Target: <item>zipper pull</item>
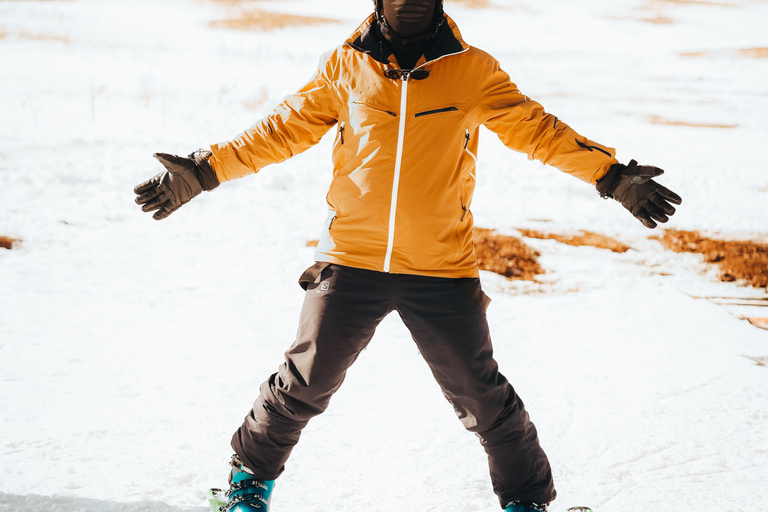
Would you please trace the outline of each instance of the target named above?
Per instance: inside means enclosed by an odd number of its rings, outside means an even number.
[[[466,129],[465,138],[464,150],[466,150],[470,141],[470,136],[469,131],[470,130]]]
[[[340,125],[339,131],[340,141],[341,145],[344,145],[344,133],[345,125],[343,121]]]
[[[460,222],[463,222],[465,218],[466,214],[468,210],[466,206],[467,205],[462,204],[462,208],[463,212],[461,218],[460,217]]]

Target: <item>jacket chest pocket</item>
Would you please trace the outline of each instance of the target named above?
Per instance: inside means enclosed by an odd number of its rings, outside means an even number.
[[[374,125],[378,123],[397,120],[398,114],[388,106],[363,100],[355,100],[349,106],[349,116],[350,124],[363,127],[363,126]]]
[[[448,106],[446,107],[438,108],[417,112],[415,115],[416,118],[420,118],[430,116],[436,116],[440,114],[446,114],[452,112],[459,112],[459,108],[455,106]]]

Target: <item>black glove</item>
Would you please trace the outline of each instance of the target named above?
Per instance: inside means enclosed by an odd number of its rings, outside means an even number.
[[[142,210],[146,212],[158,210],[152,217],[157,220],[162,220],[196,196],[204,190],[212,190],[220,184],[208,160],[212,154],[210,151],[198,150],[186,158],[163,153],[157,153],[153,155],[167,170],[136,186],[133,191],[137,194],[136,203],[142,206]]]
[[[639,165],[632,159],[628,165],[618,164],[612,165],[604,177],[597,181],[597,190],[602,198],[613,198],[619,202],[647,227],[652,229],[657,226],[655,221],[666,223],[676,210],[670,203],[681,205],[682,199],[677,194],[659,184],[652,179],[664,173],[662,169],[656,167]]]

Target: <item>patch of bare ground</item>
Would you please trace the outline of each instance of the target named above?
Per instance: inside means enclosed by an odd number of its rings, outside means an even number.
[[[0,248],[7,249],[9,250],[12,249],[16,242],[20,241],[19,240],[5,236],[0,236]]]
[[[270,31],[289,27],[306,26],[310,26],[329,23],[339,23],[339,20],[327,18],[313,17],[259,10],[250,10],[241,13],[235,17],[227,19],[213,21],[208,24],[216,28],[220,28],[240,30]]]
[[[474,8],[487,8],[491,6],[489,0],[453,0],[453,4],[459,4],[465,7]]]
[[[699,122],[693,122],[667,119],[660,116],[653,115],[648,117],[649,121],[653,124],[661,125],[680,126],[690,127],[709,128],[731,129],[740,126],[737,124],[703,123]]]
[[[492,230],[479,228],[474,228],[473,237],[478,266],[482,270],[491,271],[511,279],[535,280],[535,275],[546,273],[538,262],[539,253],[515,237],[499,234]]]
[[[705,260],[720,267],[720,280],[728,282],[743,280],[755,287],[768,287],[768,244],[760,244],[750,241],[732,241],[716,240],[708,238],[695,231],[668,230],[659,240],[665,248],[678,252],[685,252],[702,254]]]
[[[761,59],[768,58],[768,47],[757,47],[753,48],[747,48],[732,50],[716,50],[702,51],[684,52],[680,53],[680,56],[694,58],[701,57],[722,56],[735,56],[744,58]]]
[[[519,229],[520,233],[525,237],[539,239],[550,239],[565,244],[573,246],[588,246],[610,250],[617,253],[623,253],[632,248],[616,240],[609,237],[588,231],[584,231],[579,235],[561,235],[526,229]]]
[[[764,47],[760,47],[756,48],[750,48],[737,50],[736,53],[740,56],[749,58],[762,59],[768,58],[768,48]]]
[[[53,34],[33,33],[23,31],[19,32],[9,32],[3,29],[0,29],[0,40],[11,39],[16,39],[24,41],[46,41],[66,43],[72,42],[68,36],[66,36]]]
[[[639,18],[639,20],[648,23],[660,25],[671,25],[676,23],[675,20],[669,17],[661,15],[658,15],[653,17],[649,17]]]
[[[256,110],[264,104],[265,104],[268,99],[268,95],[265,89],[259,96],[243,102],[244,107],[250,110]]]
[[[696,5],[705,6],[735,7],[735,4],[726,2],[713,2],[698,0],[652,0],[654,1],[651,3],[660,4]]]
[[[480,228],[473,228],[473,237],[478,267],[482,270],[490,271],[512,279],[529,280],[534,281],[536,275],[546,273],[538,262],[539,253],[528,246],[518,238],[499,234],[492,230]],[[316,247],[319,240],[311,240],[306,243],[306,247]]]

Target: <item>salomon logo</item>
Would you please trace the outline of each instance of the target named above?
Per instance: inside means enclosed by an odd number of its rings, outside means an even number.
[[[326,281],[325,281],[321,283],[320,288],[316,289],[316,293],[326,294],[330,294],[330,283]]]

